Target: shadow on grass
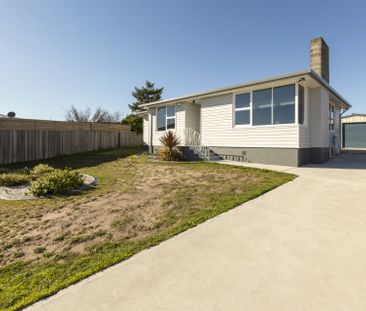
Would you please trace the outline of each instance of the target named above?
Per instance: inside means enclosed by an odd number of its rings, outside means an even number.
[[[41,163],[50,165],[56,168],[63,168],[68,167],[72,169],[78,169],[86,167],[91,167],[99,165],[103,163],[114,161],[118,159],[125,158],[131,155],[137,154],[141,154],[147,150],[142,147],[125,147],[121,148],[108,150],[86,152],[77,154],[67,155],[62,155],[52,158],[28,162],[24,162],[12,164],[4,165],[0,166],[4,168],[17,169],[26,167],[31,168]]]

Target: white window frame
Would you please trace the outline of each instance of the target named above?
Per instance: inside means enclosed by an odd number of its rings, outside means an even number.
[[[239,128],[242,127],[248,127],[252,126],[252,91],[247,91],[249,92],[243,92],[233,93],[233,118],[232,116],[233,123],[233,127]],[[235,113],[236,112],[238,111],[249,111],[249,123],[247,124],[236,124],[236,120]],[[236,107],[236,96],[242,94],[249,94],[249,107],[237,108]]]
[[[156,125],[155,130],[158,132],[163,132],[171,130],[176,130],[177,123],[176,122],[176,105],[171,105],[173,106],[161,106],[156,108]],[[165,130],[159,130],[158,128],[158,124],[157,120],[158,116],[158,109],[161,108],[165,108]],[[172,116],[168,117],[167,113],[168,109],[167,108],[170,107],[174,107],[175,111],[174,116]],[[169,118],[170,119],[174,119],[175,120],[174,124],[174,128],[172,129],[173,128],[168,129],[167,127]]]
[[[308,125],[308,87],[301,85],[303,87],[304,91],[304,122],[302,123],[298,122],[299,126],[303,127],[307,127]],[[299,94],[297,91],[297,95],[299,99]],[[298,112],[298,109],[297,110]]]
[[[308,96],[307,87],[303,86],[304,90],[304,124],[300,124],[298,118],[299,100],[298,83],[287,83],[289,84],[271,86],[263,88],[237,92],[233,92],[232,107],[232,127],[235,128],[260,127],[279,127],[283,126],[296,125],[307,126],[307,122],[308,114],[307,115]],[[274,106],[273,89],[279,87],[286,86],[295,85],[295,123],[277,124],[273,124],[274,116]],[[253,92],[263,90],[265,89],[272,89],[271,98],[271,124],[259,125],[253,125]],[[244,110],[250,110],[250,123],[243,125],[235,125],[235,112]],[[249,107],[241,108],[236,108],[236,96],[242,94],[247,94],[250,93],[250,103]]]

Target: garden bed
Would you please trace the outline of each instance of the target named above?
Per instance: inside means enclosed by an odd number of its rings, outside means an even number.
[[[8,187],[6,186],[0,186],[0,199],[5,200],[25,200],[36,199],[37,197],[29,193],[29,191],[30,183],[26,183],[26,184]],[[86,190],[96,185],[96,179],[92,176],[84,174],[82,174],[83,181],[83,185],[76,189],[74,190],[78,191],[82,190]]]

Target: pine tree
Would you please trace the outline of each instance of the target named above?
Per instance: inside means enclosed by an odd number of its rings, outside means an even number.
[[[136,100],[134,103],[130,104],[129,103],[129,107],[133,113],[141,110],[138,106],[145,103],[155,102],[156,101],[161,100],[163,91],[164,88],[154,88],[155,84],[149,81],[146,81],[145,85],[140,88],[136,87],[134,92],[132,92],[133,98],[134,96]]]
[[[163,88],[154,88],[155,84],[149,81],[146,81],[144,86],[140,87],[142,88],[135,87],[135,91],[131,93],[136,100],[133,104],[129,104],[129,108],[131,109],[132,113],[128,115],[123,119],[121,123],[130,126],[132,131],[136,131],[138,133],[142,133],[143,123],[142,117],[134,114],[134,113],[142,110],[138,106],[142,104],[147,103],[154,102],[162,99]]]

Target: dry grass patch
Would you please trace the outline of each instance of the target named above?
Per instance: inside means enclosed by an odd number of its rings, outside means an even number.
[[[51,161],[51,164],[59,167],[68,166],[77,169],[82,173],[93,175],[99,179],[99,185],[96,189],[73,196],[12,202],[0,200],[0,265],[0,310],[13,310],[54,292],[84,277],[122,260],[145,248],[156,244],[195,225],[293,179],[293,175],[261,170],[200,162],[196,163],[162,163],[149,161],[146,156],[126,156],[141,151],[134,149],[125,149],[63,158]]]

